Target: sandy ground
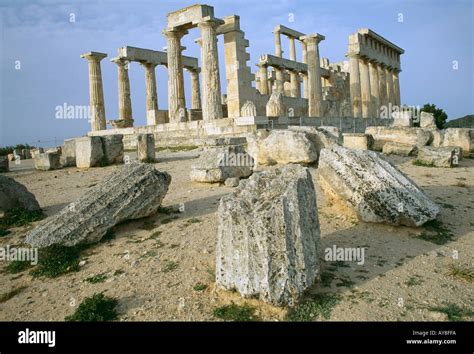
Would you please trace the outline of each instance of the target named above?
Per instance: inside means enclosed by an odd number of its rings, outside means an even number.
[[[5,263],[0,264],[0,295],[22,286],[27,287],[21,293],[0,304],[0,320],[30,321],[37,320],[64,320],[86,296],[101,292],[119,299],[119,317],[121,321],[183,320],[188,321],[216,320],[212,313],[214,308],[233,301],[239,304],[247,303],[256,307],[260,319],[272,321],[284,319],[286,310],[268,305],[256,300],[242,299],[238,294],[216,289],[213,282],[216,233],[216,209],[221,196],[231,192],[232,188],[214,184],[196,184],[189,180],[190,166],[198,151],[191,152],[157,153],[160,160],[154,167],[172,174],[172,183],[163,203],[165,207],[184,204],[185,212],[178,214],[160,214],[141,220],[126,223],[115,228],[116,238],[110,242],[100,244],[86,251],[83,258],[85,263],[78,272],[70,273],[55,279],[33,279],[27,271],[16,275],[4,273]],[[321,253],[322,273],[332,266],[322,258],[325,247],[365,247],[365,265],[358,265],[354,262],[346,262],[334,271],[335,278],[328,288],[319,283],[310,288],[311,293],[339,293],[342,300],[334,307],[330,320],[363,321],[447,320],[446,315],[428,310],[432,306],[441,306],[449,302],[471,309],[473,305],[473,283],[448,274],[452,265],[472,268],[474,249],[474,160],[464,159],[458,168],[447,169],[412,166],[410,158],[390,157],[390,159],[442,206],[440,219],[455,235],[454,240],[442,246],[417,238],[425,230],[421,228],[398,227],[360,222],[328,205],[316,182],[316,169],[311,169],[317,189],[318,207],[321,230]],[[26,186],[36,197],[47,215],[53,215],[89,188],[107,177],[116,167],[95,168],[87,170],[72,168],[45,172],[35,171],[30,161],[23,161],[22,165],[13,167],[8,175]],[[0,247],[20,243],[28,230],[35,225],[13,229],[13,233],[0,239]],[[83,280],[97,274],[106,274],[105,282],[92,284]],[[207,284],[206,290],[196,292],[193,288],[198,283]],[[165,271],[170,262],[174,262],[175,270]]]

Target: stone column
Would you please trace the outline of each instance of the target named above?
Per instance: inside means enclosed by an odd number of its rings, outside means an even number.
[[[318,33],[313,35],[309,35],[302,37],[307,46],[307,56],[308,78],[308,116],[313,117],[321,117],[322,113],[322,92],[321,73],[318,43],[326,38]]]
[[[279,92],[283,94],[284,94],[284,80],[283,73],[284,75],[283,69],[282,69],[278,67],[274,67],[275,73],[276,73],[275,84],[275,92]]]
[[[129,121],[133,121],[132,114],[132,109],[130,91],[130,84],[128,72],[128,61],[122,58],[113,58],[111,61],[117,65],[118,71],[118,92],[119,114],[119,120]]]
[[[281,37],[281,35],[280,31],[274,31],[275,47],[275,55],[278,57],[282,57]]]
[[[375,61],[370,61],[369,64],[370,87],[371,98],[370,102],[371,108],[371,117],[379,117],[379,108],[380,104],[379,97],[379,82],[377,65]]]
[[[199,74],[201,70],[202,69],[199,68],[195,69],[186,69],[190,72],[191,78],[191,108],[194,109],[201,109],[201,98],[200,89]]]
[[[291,97],[295,97],[297,98],[301,97],[301,91],[299,78],[299,74],[295,71],[291,71],[290,73],[291,93]]]
[[[392,76],[392,72],[391,68],[387,67],[385,69],[386,77],[387,95],[387,99],[389,103],[391,103],[392,106],[395,105],[394,93],[394,89]]]
[[[370,89],[370,78],[369,73],[368,62],[364,59],[359,59],[360,80],[361,90],[362,115],[363,118],[369,118],[370,114],[370,98],[371,94]]]
[[[304,98],[308,98],[308,78],[307,73],[303,74],[302,73],[303,83],[303,94]],[[302,48],[302,62],[306,64],[307,62],[307,45],[302,40],[301,44]]]
[[[362,118],[361,92],[360,78],[359,63],[359,57],[355,54],[350,54],[349,57],[350,86],[350,93],[352,105],[352,113],[354,118]]]
[[[183,74],[181,38],[187,33],[187,31],[177,30],[172,30],[166,31],[163,32],[167,39],[168,83],[168,98],[169,120],[171,122],[179,122],[187,119],[184,114],[184,118],[180,113],[185,107],[184,81]]]
[[[295,38],[291,37],[289,37],[290,51],[290,60],[295,61],[296,61],[296,51],[295,42]]]
[[[384,106],[388,108],[388,98],[387,94],[386,77],[385,65],[383,64],[379,64],[378,68],[379,86],[379,94],[380,106]]]
[[[201,66],[203,77],[203,98],[202,102],[203,118],[204,121],[208,121],[223,118],[222,108],[220,80],[217,45],[216,27],[217,28],[221,22],[214,20],[208,20],[198,24],[201,34]]]
[[[81,55],[81,58],[87,59],[89,68],[89,92],[91,116],[91,131],[104,130],[106,129],[106,122],[103,89],[100,61],[105,58],[108,54],[96,52],[90,52]]]
[[[267,66],[262,64],[258,64],[259,68],[260,88],[260,93],[263,95],[267,95],[269,94],[268,85],[268,77]]]
[[[400,89],[399,80],[399,74],[400,70],[396,69],[394,69],[392,73],[392,77],[394,94],[394,99],[395,103],[399,108],[401,105]]]
[[[158,64],[148,63],[141,63],[145,69],[146,89],[146,107],[147,125],[156,125],[158,121],[158,104],[156,83],[155,68]]]

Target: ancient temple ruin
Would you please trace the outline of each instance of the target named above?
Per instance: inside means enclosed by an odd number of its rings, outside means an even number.
[[[236,14],[219,19],[215,16],[213,7],[206,5],[193,5],[168,14],[166,27],[162,32],[168,42],[165,51],[125,46],[118,49],[118,54],[111,61],[117,65],[118,75],[119,114],[118,119],[107,119],[104,100],[101,72],[101,62],[108,54],[93,51],[82,55],[89,62],[90,102],[92,115],[90,136],[100,136],[113,134],[123,134],[125,144],[132,144],[138,133],[154,133],[156,145],[164,145],[186,143],[209,137],[242,136],[259,128],[283,128],[291,125],[334,126],[345,132],[363,132],[367,126],[385,126],[391,123],[391,119],[380,119],[381,107],[399,107],[401,103],[399,82],[401,48],[369,29],[360,29],[349,37],[347,60],[332,63],[320,54],[319,43],[327,38],[319,33],[306,34],[279,24],[273,29],[275,54],[262,53],[253,67],[247,49],[250,44],[240,26],[240,18]],[[139,63],[145,69],[146,85],[146,126],[134,126],[130,93],[130,84],[127,68],[131,62]],[[167,68],[168,98],[168,109],[159,109],[155,71],[157,64]],[[181,41],[191,28],[199,28],[200,38],[195,41],[201,48],[201,59],[184,56]],[[186,102],[184,82],[184,68],[191,77],[191,102]],[[221,87],[219,60],[225,60],[226,87]],[[289,44],[289,57],[284,58],[281,39],[282,35],[287,37]],[[218,39],[224,43],[224,58],[218,58]],[[297,60],[296,41],[301,49],[301,62]]]

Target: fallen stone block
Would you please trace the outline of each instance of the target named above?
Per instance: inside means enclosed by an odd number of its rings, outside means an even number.
[[[388,142],[384,144],[382,152],[388,155],[392,154],[402,156],[409,156],[416,155],[418,151],[418,149],[416,145],[405,144],[393,142]]]
[[[59,152],[45,152],[37,155],[34,159],[34,163],[35,169],[44,171],[51,170],[59,169],[61,168],[60,157],[61,156]]]
[[[371,136],[363,133],[346,133],[344,134],[343,135],[343,146],[347,148],[363,150],[368,150],[370,146]]]
[[[420,148],[416,162],[421,165],[431,166],[438,167],[456,167],[461,159],[463,155],[461,147],[433,147],[428,146]]]
[[[423,112],[423,110],[420,114],[420,127],[423,128],[437,128],[435,120],[433,113]]]
[[[9,172],[9,160],[8,156],[0,156],[0,172]]]
[[[413,125],[412,116],[412,112],[410,111],[396,111],[392,113],[392,115],[393,121],[391,125],[393,127],[410,127]]]
[[[240,179],[237,177],[230,177],[232,178],[227,178],[224,183],[226,185],[224,186],[233,187],[237,187],[239,185]]]
[[[65,167],[76,166],[76,144],[75,139],[69,139],[65,140],[61,150],[61,156],[60,161],[62,166]]]
[[[39,154],[42,153],[44,153],[44,148],[40,147],[39,148],[35,148],[31,149],[31,155],[33,159]]]
[[[120,166],[100,183],[90,189],[76,201],[63,208],[59,213],[44,220],[34,229],[27,234],[26,242],[34,247],[44,247],[54,244],[60,244],[68,246],[73,246],[79,244],[98,242],[114,225],[124,221],[146,217],[156,212],[168,190],[172,177],[167,173],[156,170],[153,165],[133,163]]]
[[[123,163],[124,159],[124,154],[123,135],[119,134],[114,135],[107,135],[102,137],[103,148],[104,156],[104,160],[105,164],[110,165],[115,164],[119,164]]]
[[[138,161],[143,162],[155,162],[155,142],[153,134],[137,134],[137,157]]]
[[[40,210],[40,207],[35,197],[25,186],[11,178],[1,175],[0,176],[0,209],[4,211],[14,208],[22,208],[27,210],[32,211]]]
[[[385,223],[394,225],[421,226],[426,222],[435,219],[439,211],[439,207],[411,180],[382,156],[372,151],[353,150],[334,145],[331,149],[322,149],[319,162],[318,175],[320,187],[330,202],[337,204],[354,213],[361,220],[366,222]]]
[[[191,168],[190,177],[191,181],[197,182],[212,183],[223,182],[230,178],[235,177],[240,178],[249,176],[253,173],[254,162],[253,158],[248,154],[242,146],[235,145],[233,146],[229,146],[208,148],[202,152],[197,160],[192,164]]]
[[[236,289],[243,297],[255,297],[275,305],[286,305],[294,303],[308,287],[312,285],[319,273],[318,251],[320,234],[315,191],[310,172],[307,168],[291,164],[280,167],[274,167],[262,172],[256,173],[246,180],[242,180],[233,193],[222,198],[218,208],[218,226],[216,256],[216,282],[218,286],[227,289]]]
[[[386,142],[392,142],[419,146],[417,147],[428,145],[432,140],[432,136],[429,130],[420,128],[394,127],[387,127],[374,126],[370,127],[367,127],[365,133],[372,136],[373,140],[372,150],[381,151]]]
[[[449,128],[442,131],[443,135],[443,140],[441,146],[446,147],[454,146],[458,146],[462,148],[463,152],[463,156],[468,157],[470,153],[474,152],[474,129],[470,128]]]
[[[91,137],[83,137],[75,139],[76,149],[76,166],[79,168],[87,168],[100,166],[104,166],[104,156],[102,142],[101,137],[97,136],[93,136]]]
[[[308,137],[315,146],[318,154],[322,148],[330,148],[332,145],[340,143],[339,134],[337,136],[332,133],[327,129],[323,127],[297,126],[289,126],[289,130],[309,133]]]

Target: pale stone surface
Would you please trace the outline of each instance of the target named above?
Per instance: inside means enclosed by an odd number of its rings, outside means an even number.
[[[321,77],[321,72],[319,50],[318,43],[326,38],[322,35],[316,34],[299,37],[306,45],[307,74],[308,78],[307,84],[308,86],[308,116],[313,117],[321,117],[323,112],[322,105],[323,103]]]
[[[325,148],[329,148],[335,144],[339,144],[339,138],[323,127],[296,126],[290,126],[289,130],[309,133],[308,137],[311,141],[311,143],[315,146],[318,156],[321,149]]]
[[[420,127],[423,128],[435,128],[437,127],[433,113],[423,112],[423,110],[420,114]]]
[[[266,115],[269,117],[282,117],[287,115],[286,109],[284,104],[283,101],[283,94],[280,92],[275,92],[271,94],[270,98],[267,103],[266,108]]]
[[[320,156],[318,172],[319,184],[329,200],[335,203],[340,203],[356,214],[359,219],[366,222],[386,223],[395,225],[420,226],[426,222],[435,219],[439,212],[439,208],[415,183],[379,154],[372,151],[351,150],[335,145],[330,149],[323,149]]]
[[[197,182],[210,183],[223,182],[232,177],[247,177],[251,175],[254,167],[254,160],[245,150],[242,146],[237,145],[231,146],[214,147],[208,148],[202,152],[199,158],[192,164],[192,168],[190,174],[190,180]]]
[[[4,211],[13,208],[22,208],[27,210],[32,211],[40,210],[40,206],[35,197],[32,193],[28,191],[26,187],[12,178],[6,176],[0,175],[0,209]]]
[[[394,119],[392,125],[394,127],[411,127],[413,122],[412,117],[412,112],[408,111],[396,111],[392,113],[392,118]]]
[[[248,180],[243,180],[232,194],[223,197],[218,208],[218,228],[216,254],[216,282],[218,286],[227,289],[236,289],[243,297],[255,297],[275,305],[286,305],[295,303],[305,290],[313,284],[319,273],[318,253],[320,234],[315,191],[311,176],[307,168],[296,165],[288,165],[254,174]]]
[[[44,152],[44,148],[40,147],[39,148],[35,148],[31,149],[31,155],[33,159],[39,154]],[[13,159],[11,161],[15,160],[14,159],[14,155],[12,153]]]
[[[255,116],[257,115],[256,108],[255,104],[251,101],[246,101],[242,107],[240,116],[245,117]]]
[[[463,152],[463,156],[468,157],[470,153],[474,152],[474,129],[470,128],[448,128],[443,131],[443,139],[442,146],[445,147],[454,146],[458,146],[462,148]]]
[[[403,156],[409,156],[416,155],[418,151],[418,149],[416,145],[398,143],[396,142],[388,142],[383,145],[382,153],[387,154],[391,154]]]
[[[108,135],[101,138],[102,140],[104,156],[104,163],[108,165],[115,164],[119,164],[123,163],[124,152],[123,139],[123,135],[117,134],[115,135]]]
[[[233,177],[231,178],[227,178],[224,183],[226,187],[227,186],[232,187],[237,187],[239,185],[240,179],[237,177]]]
[[[167,192],[172,177],[167,173],[156,170],[152,165],[132,163],[120,167],[101,182],[90,189],[76,201],[68,205],[57,214],[44,220],[34,229],[27,234],[26,242],[34,247],[45,247],[55,243],[70,246],[86,243],[93,243],[99,241],[111,227],[121,222],[146,217],[156,212]]]
[[[65,167],[76,166],[76,146],[75,139],[69,139],[65,140],[61,150],[61,154],[60,161],[62,167]]]
[[[331,134],[336,138],[339,138],[340,136],[340,131],[338,127],[330,126],[319,126],[318,129],[324,131],[325,131]]]
[[[374,150],[381,151],[386,142],[393,142],[411,145],[415,145],[419,147],[427,145],[432,140],[432,136],[429,130],[420,128],[398,127],[387,127],[373,126],[367,128],[365,132],[373,137],[374,141],[372,148]]]
[[[426,147],[421,147],[418,153],[417,161],[427,165],[431,165],[437,167],[456,167],[459,163],[462,158],[462,148],[458,147],[438,147],[424,146]]]
[[[153,134],[139,134],[137,137],[137,157],[138,161],[143,162],[155,162],[155,142]]]
[[[101,137],[97,136],[91,137],[83,137],[75,139],[76,143],[76,166],[79,168],[88,168],[92,167],[101,166],[104,162],[104,158],[103,147]]]
[[[0,172],[9,172],[9,160],[8,156],[0,156]]]
[[[347,133],[343,134],[343,145],[344,147],[352,149],[367,150],[369,149],[369,136],[365,134],[361,133]]]
[[[7,155],[8,161],[14,161],[15,159],[15,155],[12,153],[11,153]]]
[[[282,130],[273,130],[270,132],[260,131],[247,137],[248,147],[248,153],[254,158],[257,165],[268,165],[294,163],[302,163],[307,164],[316,162],[318,158],[318,154],[316,144],[311,141],[315,135],[304,131]]]
[[[55,151],[55,152],[50,151],[52,152],[47,152],[38,154],[35,158],[34,161],[35,168],[38,170],[43,170],[45,171],[50,170],[59,169],[61,168],[60,157],[61,156],[60,152]]]

